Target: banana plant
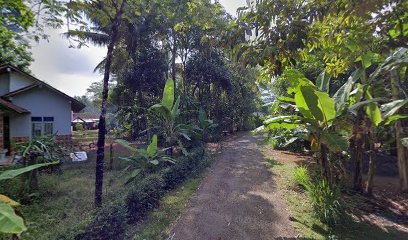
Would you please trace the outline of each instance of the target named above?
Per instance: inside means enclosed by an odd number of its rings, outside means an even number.
[[[159,119],[159,124],[152,127],[152,128],[157,130],[159,134],[163,136],[166,144],[166,147],[170,149],[170,153],[172,153],[172,147],[176,146],[180,147],[184,155],[188,154],[187,150],[183,146],[181,139],[183,138],[190,142],[192,135],[199,135],[199,130],[197,127],[179,122],[180,116],[180,95],[175,102],[174,99],[174,82],[172,79],[168,79],[165,86],[163,95],[161,103],[155,104],[148,109]]]
[[[127,157],[120,157],[120,159],[124,160],[130,163],[130,165],[124,171],[131,170],[130,176],[126,182],[127,184],[133,181],[138,176],[143,173],[151,166],[156,166],[160,164],[160,162],[167,162],[174,163],[175,159],[159,153],[158,146],[158,140],[157,135],[154,135],[150,143],[146,149],[142,149],[136,148],[130,145],[128,141],[120,140],[122,139],[114,141],[131,151],[131,156]]]
[[[362,174],[362,152],[368,152],[370,159],[368,177],[366,188],[366,193],[371,194],[375,165],[375,146],[374,148],[375,137],[374,133],[379,125],[387,126],[394,122],[397,133],[400,119],[408,118],[407,114],[398,114],[398,111],[408,103],[407,99],[398,99],[399,91],[403,92],[407,95],[402,88],[396,87],[395,80],[399,78],[398,73],[394,78],[392,73],[404,66],[408,65],[407,48],[399,48],[383,61],[378,62],[378,58],[373,59],[366,57],[360,57],[362,68],[356,70],[349,79],[340,89],[334,97],[342,111],[339,111],[342,115],[352,113],[355,117],[353,132],[350,140],[353,144],[351,149],[352,157],[356,163],[354,182],[354,186],[357,190],[361,188]],[[366,76],[366,67],[371,65],[371,61],[378,63],[378,67],[368,76]],[[393,101],[390,102],[389,97],[384,90],[389,84],[393,93]],[[403,148],[403,142],[401,138],[401,134],[397,134],[397,146]],[[362,147],[367,140],[369,143],[369,149],[362,149]],[[373,92],[377,92],[380,97],[373,98]],[[378,102],[386,102],[379,109]],[[401,151],[403,156],[399,159],[405,159],[404,151]],[[406,188],[408,190],[408,179],[407,181]],[[389,78],[390,82],[386,82]]]
[[[23,165],[26,166],[35,165],[39,163],[44,163],[58,161],[62,162],[66,154],[64,149],[56,143],[56,135],[52,136],[44,136],[32,138],[30,141],[18,143],[15,143],[15,147],[17,154],[21,156]],[[34,170],[27,174],[25,187],[20,190],[24,192],[28,192],[38,190],[39,186],[38,179],[38,174],[36,170]]]
[[[406,81],[406,75],[408,64],[408,48],[398,48],[388,57],[386,59],[376,70],[370,77],[376,79],[378,83],[382,84],[383,86],[390,85],[391,87],[391,95],[392,101],[387,103],[382,106],[383,115],[385,119],[385,125],[393,123],[395,131],[395,137],[397,148],[398,165],[400,178],[400,190],[404,192],[408,192],[408,143],[401,119],[407,118],[408,115],[404,114],[398,114],[399,110],[408,104],[407,100],[408,96],[407,90],[404,87],[403,81]],[[405,99],[401,99],[401,92],[404,98]],[[389,80],[389,82],[385,82],[385,80]]]
[[[27,230],[27,228],[25,225],[24,220],[19,212],[19,209],[21,205],[17,202],[6,196],[0,193],[0,233],[13,234],[19,234]],[[58,164],[58,162],[51,162],[47,163],[39,164],[12,170],[8,170],[0,172],[0,181],[11,179],[23,174],[27,173],[40,168],[55,164]]]
[[[264,125],[257,131],[268,131],[274,129],[293,129],[302,127],[308,130],[311,142],[311,150],[320,152],[320,161],[322,177],[330,181],[330,170],[327,156],[329,151],[336,152],[346,151],[348,147],[348,142],[345,137],[339,134],[335,131],[334,124],[337,116],[336,105],[334,99],[329,97],[328,93],[320,90],[309,80],[301,73],[295,70],[286,70],[284,74],[290,85],[287,93],[294,97],[281,98],[280,101],[294,104],[299,114],[293,115],[272,117],[264,121]],[[322,89],[328,89],[328,84],[321,82]],[[322,81],[329,81],[329,77],[322,77]]]
[[[210,129],[216,128],[218,125],[219,124],[215,124],[213,120],[209,119],[208,118],[206,113],[204,109],[202,108],[200,108],[199,113],[199,119],[200,129],[202,133],[202,139],[203,141],[206,139],[207,133]]]

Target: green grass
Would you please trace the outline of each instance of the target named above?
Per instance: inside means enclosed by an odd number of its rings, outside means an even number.
[[[198,172],[191,178],[187,180],[178,188],[168,193],[161,199],[159,207],[149,214],[145,221],[141,224],[137,226],[128,226],[125,239],[142,240],[160,240],[165,239],[169,236],[172,224],[181,214],[187,205],[189,201],[198,188],[201,182],[203,176],[203,172]],[[215,160],[215,158],[207,155],[203,160],[206,167],[209,167]]]
[[[297,165],[294,163],[281,163],[272,159],[266,159],[265,162],[270,169],[277,177],[275,178],[279,189],[281,190],[289,206],[291,216],[295,218],[298,221],[293,222],[294,226],[302,236],[307,239],[326,239],[325,235],[328,231],[328,227],[326,226],[313,216],[313,210],[311,206],[311,203],[306,193],[301,191],[296,185],[294,177],[295,170]]]
[[[161,201],[160,206],[149,215],[145,222],[136,228],[133,229],[129,228],[125,239],[144,240],[144,239],[155,240],[165,239],[168,237],[171,224],[179,217],[188,203],[189,200],[199,187],[201,178],[194,178],[186,181],[182,186],[177,189],[166,194]]]
[[[302,239],[314,239],[318,240],[323,239],[343,239],[358,240],[362,239],[379,240],[399,240],[408,239],[408,233],[401,232],[393,229],[379,228],[381,227],[365,222],[357,222],[348,216],[344,223],[331,230],[328,226],[322,223],[314,216],[313,211],[309,197],[306,192],[301,189],[297,185],[294,178],[295,170],[298,165],[294,163],[282,163],[272,159],[266,159],[265,163],[275,175],[278,187],[282,193],[289,207],[289,214],[297,220],[292,222]]]
[[[98,137],[98,131],[96,130],[85,130],[83,131],[75,131],[72,133],[72,137],[74,141],[96,141]]]
[[[80,163],[67,163],[60,174],[41,174],[39,178],[40,188],[38,193],[33,202],[23,204],[22,211],[29,231],[23,233],[22,239],[33,240],[42,239],[40,240],[57,239],[60,234],[73,238],[81,229],[85,229],[88,224],[91,223],[96,212],[94,206],[94,187],[95,161],[91,161]],[[127,225],[126,239],[163,239],[167,236],[170,225],[182,212],[191,197],[197,189],[200,183],[202,173],[196,173],[193,177],[189,179],[178,188],[166,194],[162,200],[159,207],[148,215],[147,219],[138,225]],[[113,171],[105,171],[104,180],[104,203],[109,202],[126,193],[127,190],[125,184],[126,176],[123,175],[123,170],[125,163],[115,158]],[[3,189],[7,187],[7,195],[19,201],[17,193],[18,193],[19,179],[13,179],[0,187],[0,191],[4,193]],[[207,156],[203,160],[206,166],[210,166],[215,159]],[[123,156],[127,152],[119,151],[115,154],[115,157]],[[95,154],[90,154],[89,159],[95,159]],[[0,239],[9,239],[9,237],[5,237],[0,235]],[[67,234],[67,228],[71,230]]]
[[[94,204],[95,160],[79,163],[66,163],[61,173],[48,174],[44,173],[39,175],[39,191],[30,203],[23,204],[22,211],[29,231],[23,233],[22,239],[33,240],[42,239],[40,240],[55,239],[57,235],[64,232],[67,228],[78,229],[85,227],[91,221],[95,211]],[[125,180],[122,170],[124,166],[121,160],[115,159],[114,164],[114,170],[110,171],[105,171],[104,180],[104,201],[108,202],[116,198],[117,195],[126,191]],[[0,192],[5,193],[12,198],[21,202],[19,198],[18,191],[20,184],[20,179],[15,179],[2,183],[0,187]],[[95,154],[89,154],[89,159],[95,159]],[[117,157],[125,152],[121,152]]]

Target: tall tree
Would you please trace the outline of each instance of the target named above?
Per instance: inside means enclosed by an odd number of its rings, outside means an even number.
[[[342,74],[346,74],[355,69],[364,69],[364,73],[361,77],[355,78],[353,83],[347,84],[350,88],[355,83],[364,85],[361,89],[362,97],[358,99],[364,105],[364,109],[359,110],[356,118],[352,135],[350,139],[354,150],[351,151],[352,159],[356,160],[355,181],[355,187],[362,190],[361,165],[363,155],[361,151],[370,152],[369,156],[372,160],[369,174],[373,175],[374,158],[372,141],[373,137],[369,137],[370,143],[363,148],[364,140],[358,136],[365,135],[372,135],[373,127],[381,121],[378,106],[372,99],[378,97],[391,97],[384,91],[378,91],[378,84],[369,80],[373,70],[389,52],[398,47],[406,47],[408,34],[407,27],[408,14],[406,14],[408,7],[407,1],[395,0],[365,0],[361,1],[343,0],[338,1],[334,4],[327,0],[298,1],[280,0],[274,1],[270,0],[262,1],[249,1],[249,6],[241,10],[238,24],[249,34],[254,33],[253,40],[249,45],[244,44],[236,49],[237,56],[244,56],[249,64],[262,65],[267,76],[279,75],[287,68],[299,68],[303,63],[308,62],[313,58],[318,58],[327,72],[336,77]],[[386,89],[391,93],[389,84],[382,84],[382,90]],[[407,166],[400,164],[400,171],[406,172]],[[330,82],[339,84],[335,79]],[[363,102],[373,101],[369,104]],[[369,178],[372,183],[372,177]]]
[[[26,70],[33,59],[32,59],[30,51],[30,40],[38,41],[41,39],[47,39],[47,36],[44,31],[44,26],[58,28],[63,24],[62,18],[66,8],[64,1],[54,0],[49,0],[45,1],[41,0],[31,0],[27,1],[19,0],[0,0],[0,65],[5,64],[12,64],[22,69]]]
[[[99,0],[93,1],[77,2],[76,4],[72,3],[71,7],[74,9],[78,9],[83,12],[88,19],[94,26],[90,27],[85,30],[71,30],[66,34],[70,37],[77,37],[80,44],[84,44],[84,42],[89,42],[100,45],[107,45],[107,53],[103,63],[103,82],[100,115],[98,127],[97,154],[95,176],[95,206],[99,208],[102,204],[103,179],[104,171],[104,156],[105,146],[106,124],[106,120],[107,102],[109,90],[109,83],[111,72],[111,68],[115,45],[116,45],[120,37],[120,32],[122,25],[127,4],[127,0],[111,0],[107,1]]]

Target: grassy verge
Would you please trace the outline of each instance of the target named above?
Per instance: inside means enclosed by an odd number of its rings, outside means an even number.
[[[165,239],[169,236],[172,224],[181,214],[187,205],[189,201],[198,188],[202,180],[203,172],[199,172],[185,181],[181,186],[165,194],[161,200],[159,206],[148,215],[145,221],[136,226],[134,225],[129,225],[126,232],[125,239],[142,240],[148,239],[151,240],[158,240]],[[203,160],[205,166],[209,167],[215,160],[215,158],[207,155]]]
[[[296,219],[293,223],[295,227],[303,238],[308,239],[325,239],[328,234],[328,227],[319,221],[313,214],[313,210],[307,193],[300,191],[296,185],[294,178],[294,174],[297,164],[293,163],[281,163],[272,159],[267,159],[265,163],[275,175],[277,184],[288,204],[289,208],[289,212],[292,217]]]
[[[89,154],[90,161],[77,163],[68,163],[64,164],[63,169],[60,173],[49,174],[45,173],[39,175],[39,192],[34,194],[30,203],[23,203],[22,212],[29,231],[22,233],[22,239],[33,240],[42,239],[40,240],[55,239],[60,234],[65,232],[69,228],[78,229],[88,225],[95,213],[94,202],[95,160],[96,156],[93,152]],[[109,171],[105,171],[104,180],[104,202],[112,201],[119,194],[127,190],[124,184],[123,169],[126,165],[120,160],[116,158],[114,162],[114,170]],[[20,179],[16,178],[2,183],[0,187],[0,192],[5,193],[12,198],[20,201],[19,197]],[[126,151],[122,150],[117,152],[116,157],[127,155]],[[10,239],[9,237],[0,235],[0,239]]]
[[[194,178],[186,181],[182,186],[177,189],[170,192],[163,197],[158,208],[152,212],[142,224],[133,229],[128,229],[127,235],[126,239],[142,240],[146,239],[153,240],[165,239],[168,237],[171,224],[178,218],[183,211],[187,204],[190,199],[200,185],[200,178]]]
[[[334,229],[331,229],[314,216],[313,211],[309,197],[306,192],[302,191],[296,184],[294,179],[294,175],[297,164],[292,162],[284,163],[271,159],[266,159],[265,163],[270,169],[276,177],[276,181],[279,188],[287,202],[290,215],[297,220],[292,222],[299,233],[302,239],[344,239],[357,240],[361,239],[380,240],[399,240],[408,239],[408,233],[395,230],[391,228],[386,228],[380,227],[369,222],[358,222],[350,217],[345,218],[345,222]],[[348,211],[352,211],[351,206]]]

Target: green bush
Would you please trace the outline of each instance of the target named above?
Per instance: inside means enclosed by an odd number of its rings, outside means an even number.
[[[78,131],[84,131],[85,129],[84,130],[84,125],[81,123],[76,123],[75,126],[75,130]]]
[[[201,169],[202,167],[204,149],[200,147],[191,151],[190,155],[179,158],[176,163],[165,169],[158,174],[153,174],[145,178],[131,189],[126,198],[127,212],[127,217],[130,222],[137,222],[142,218],[152,209],[156,207],[159,202],[161,196],[167,191],[174,189],[187,179],[192,173]]]
[[[146,215],[149,211],[157,206],[164,191],[164,186],[163,181],[160,175],[155,174],[149,176],[145,178],[130,191],[126,198],[127,216],[129,222],[133,223],[138,221]]]
[[[111,239],[113,240],[118,239],[122,239],[123,234],[125,230],[126,224],[126,210],[122,199],[121,199],[103,207],[96,215],[93,221],[85,230],[85,232],[80,234],[75,237],[75,240],[98,240]]]
[[[294,180],[300,185],[304,187],[307,191],[309,195],[312,202],[312,206],[315,214],[322,222],[332,226],[341,222],[344,216],[344,207],[341,201],[341,189],[336,185],[331,186],[327,181],[319,179],[315,181],[312,181],[309,175],[308,170],[304,167],[297,167],[295,171]]]
[[[283,129],[273,129],[268,132],[268,138],[267,140],[272,147],[277,150],[283,150],[295,152],[303,152],[305,148],[306,143],[305,145],[305,140],[306,136],[304,130],[300,129],[289,130]]]
[[[311,199],[313,208],[316,215],[322,222],[332,226],[341,222],[344,216],[344,208],[341,202],[341,191],[339,187],[335,186],[330,186],[327,181],[323,180],[319,180],[315,184],[311,184],[310,190],[308,191]]]
[[[311,182],[310,177],[308,173],[308,171],[305,167],[301,166],[295,169],[295,173],[294,178],[296,183],[303,187],[307,189],[310,188]]]
[[[196,148],[187,156],[178,159],[176,163],[172,166],[162,171],[162,174],[164,182],[164,187],[167,191],[173,189],[183,182],[187,178],[194,172],[202,169],[203,157],[202,157],[204,153],[203,148]]]
[[[175,188],[181,184],[194,173],[199,171],[208,166],[208,162],[203,161],[204,150],[201,146],[191,150],[189,155],[177,159],[176,163],[170,166],[156,174],[151,174],[143,178],[131,185],[129,190],[123,199],[118,200],[102,208],[96,215],[90,224],[84,230],[78,229],[81,233],[76,235],[74,239],[78,240],[81,239],[122,239],[126,224],[138,222],[159,204],[161,198],[166,192]],[[72,239],[65,236],[72,236],[73,228],[57,239]]]

